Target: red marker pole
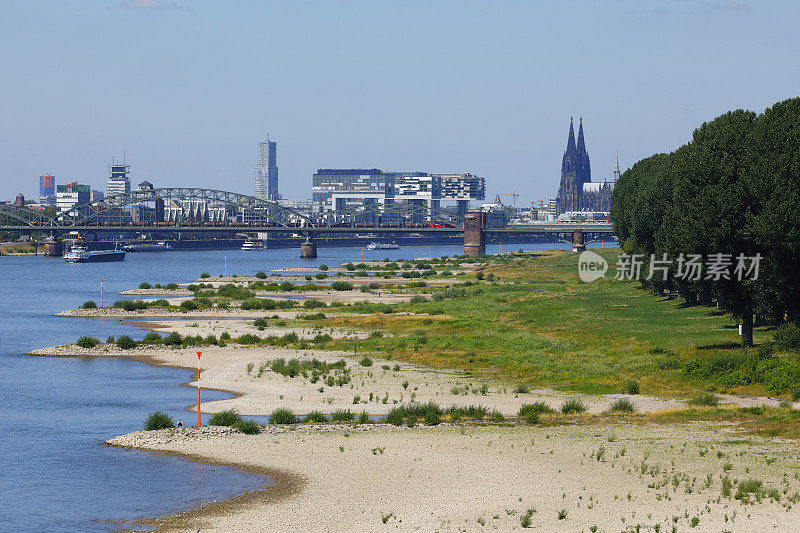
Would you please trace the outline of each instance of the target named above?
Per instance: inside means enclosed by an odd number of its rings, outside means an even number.
[[[198,395],[197,408],[197,427],[199,428],[201,425],[200,401],[200,359],[202,352],[198,351],[197,353],[198,359],[197,382],[197,391]]]
[[[103,278],[101,278],[100,281],[100,308],[104,307],[103,306]]]

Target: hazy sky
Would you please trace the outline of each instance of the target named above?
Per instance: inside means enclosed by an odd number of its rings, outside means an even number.
[[[623,170],[641,158],[682,145],[697,125],[733,108],[761,111],[776,101],[800,95],[800,31],[800,2],[711,0],[660,2],[640,0],[582,1],[213,1],[209,0],[1,1],[0,36],[0,198],[12,198],[18,192],[37,199],[39,174],[54,173],[58,184],[76,180],[104,190],[108,163],[126,150],[134,184],[146,178],[157,186],[197,186],[252,193],[258,140],[267,134],[278,143],[279,191],[287,198],[310,198],[311,177],[316,168],[335,167],[477,173],[487,179],[487,196],[517,190],[523,203],[556,195],[570,116],[583,117],[594,180],[611,176],[617,148]]]

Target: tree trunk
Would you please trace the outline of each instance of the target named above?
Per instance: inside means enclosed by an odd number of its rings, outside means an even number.
[[[789,305],[788,320],[792,322],[796,326],[800,327],[800,303],[795,301],[791,301]]]
[[[747,347],[753,347],[753,314],[750,312],[745,312],[742,317],[742,344]]]
[[[710,289],[706,288],[700,292],[700,304],[703,305],[707,306],[711,305],[712,301],[711,293]]]

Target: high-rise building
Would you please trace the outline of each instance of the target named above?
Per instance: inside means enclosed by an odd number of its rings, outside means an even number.
[[[105,195],[102,191],[93,189],[91,189],[90,200],[92,202],[98,201],[104,199]]]
[[[56,198],[57,212],[61,213],[68,211],[74,207],[81,204],[88,204],[91,200],[91,187],[88,185],[82,185],[75,182],[57,186]]]
[[[255,172],[255,196],[260,199],[277,201],[280,197],[278,191],[278,170],[276,154],[276,142],[270,141],[267,135],[267,140],[258,142],[258,160]]]
[[[39,203],[48,206],[52,206],[56,204],[56,200],[55,179],[53,175],[46,174],[39,177]]]
[[[118,194],[129,193],[131,189],[130,181],[127,174],[130,172],[130,166],[123,163],[111,162],[113,163],[109,166],[110,176],[107,180],[106,185],[107,185],[106,196],[112,196]]]

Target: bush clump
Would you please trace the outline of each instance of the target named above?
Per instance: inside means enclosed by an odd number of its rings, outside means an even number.
[[[609,411],[612,412],[621,412],[632,413],[636,411],[634,404],[627,398],[620,398],[611,404]]]
[[[215,426],[224,426],[233,427],[238,422],[242,421],[241,417],[235,409],[228,409],[215,414],[210,418],[208,424]]]
[[[349,291],[353,289],[353,285],[351,283],[343,281],[333,281],[330,286],[333,290],[340,291]]]
[[[690,399],[687,403],[691,405],[704,406],[716,407],[719,403],[719,399],[715,395],[710,393],[709,393],[699,395],[694,398]]]
[[[350,422],[354,420],[354,416],[352,412],[348,409],[339,409],[334,411],[331,416],[331,420],[335,422]]]
[[[76,341],[76,345],[83,348],[92,348],[100,344],[99,340],[93,337],[89,336],[82,336]]]
[[[521,418],[525,418],[532,413],[537,415],[537,422],[538,420],[538,415],[543,414],[551,414],[555,413],[555,410],[543,401],[538,401],[532,404],[527,404],[523,403],[520,408],[517,415]]]
[[[328,418],[320,411],[310,411],[303,420],[307,423],[323,423],[328,422]]]
[[[174,421],[169,415],[161,411],[156,411],[149,414],[144,423],[144,430],[149,431],[170,428],[174,427]]]
[[[623,394],[636,395],[640,394],[640,385],[638,381],[632,380],[626,380],[623,385]]]
[[[116,341],[116,346],[121,349],[126,350],[134,348],[136,346],[136,342],[128,335],[121,335]]]
[[[586,406],[585,406],[581,400],[577,399],[572,399],[566,401],[561,407],[561,412],[565,414],[571,414],[583,412],[587,410]]]
[[[95,301],[91,300],[84,302],[82,306],[83,309],[95,309],[98,307]]]
[[[151,289],[152,287],[152,285],[148,282],[143,282],[139,285],[139,289]]]
[[[269,419],[269,424],[293,424],[297,423],[297,418],[291,410],[287,408],[279,408],[274,410]]]
[[[114,307],[121,308],[126,311],[132,311],[143,310],[148,308],[148,304],[144,301],[140,300],[121,300],[114,303]]]
[[[312,299],[308,300],[307,300],[303,303],[303,307],[307,309],[322,308],[327,307],[327,305],[323,302],[318,300]]]
[[[245,434],[258,434],[261,430],[261,426],[255,420],[251,419],[241,419],[232,426],[236,429]]]

